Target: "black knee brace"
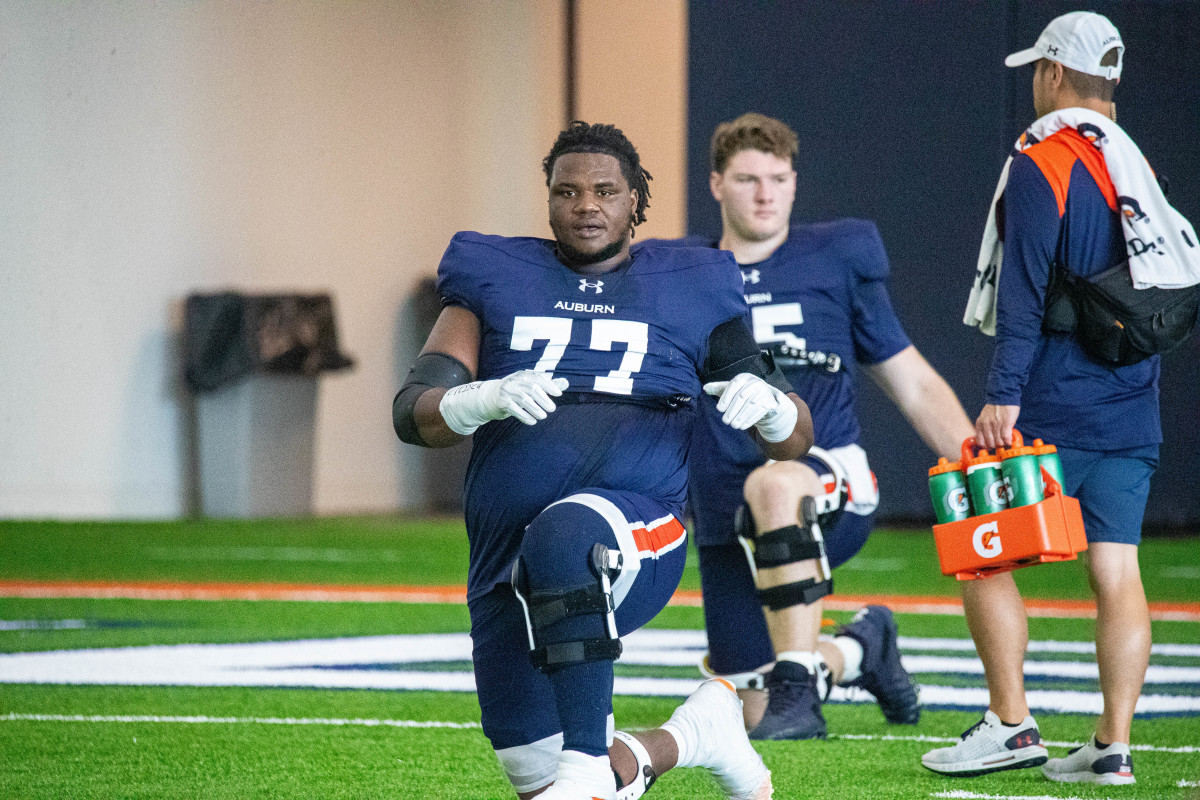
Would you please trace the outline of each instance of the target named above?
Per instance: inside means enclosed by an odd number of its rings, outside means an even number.
[[[614,660],[623,652],[615,622],[615,609],[611,586],[623,567],[623,555],[597,542],[592,549],[590,566],[597,579],[595,583],[567,589],[544,591],[530,591],[528,583],[528,576],[521,556],[513,564],[512,585],[525,613],[532,663],[540,671],[547,672],[562,666],[596,660]],[[601,616],[607,636],[554,643],[542,643],[547,628],[567,618],[588,615]]]
[[[801,523],[765,532],[753,538],[747,537],[739,530],[739,534],[748,545],[748,554],[752,554],[752,568],[756,577],[759,569],[776,567],[816,559],[819,565],[819,577],[758,590],[760,602],[772,610],[778,610],[800,604],[809,605],[832,593],[832,577],[817,516],[816,501],[807,495],[801,502]],[[748,512],[738,516],[750,517]]]

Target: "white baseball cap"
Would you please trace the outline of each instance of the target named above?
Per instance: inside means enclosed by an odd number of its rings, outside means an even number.
[[[1119,78],[1122,70],[1124,47],[1118,29],[1105,17],[1097,13],[1080,11],[1065,14],[1054,19],[1048,24],[1032,47],[1007,56],[1004,63],[1009,67],[1022,66],[1044,58],[1080,72],[1113,80]],[[1117,64],[1113,66],[1101,66],[1100,61],[1107,52],[1114,47],[1119,48]]]

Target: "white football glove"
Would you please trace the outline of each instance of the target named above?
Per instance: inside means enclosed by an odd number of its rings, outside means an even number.
[[[546,373],[524,370],[509,375],[503,378],[469,383],[452,388],[442,397],[439,407],[442,416],[448,427],[459,434],[469,435],[486,422],[513,416],[526,425],[534,425],[557,408],[551,397],[559,397],[569,384],[565,378],[552,378]]]
[[[779,442],[787,439],[792,433],[798,418],[797,407],[786,394],[770,385],[762,379],[749,373],[740,373],[731,380],[706,383],[703,388],[706,393],[719,398],[716,407],[718,411],[723,412],[722,421],[737,430],[745,430],[754,425],[766,442]]]

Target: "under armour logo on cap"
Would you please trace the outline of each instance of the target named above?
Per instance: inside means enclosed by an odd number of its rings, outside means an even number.
[[[1123,65],[1124,47],[1118,29],[1105,17],[1096,13],[1079,11],[1058,16],[1048,24],[1032,47],[1009,55],[1005,60],[1005,65],[1011,67],[1021,66],[1045,58],[1077,71],[1111,80],[1119,78]],[[1105,55],[1112,49],[1117,49],[1116,64],[1102,65]]]

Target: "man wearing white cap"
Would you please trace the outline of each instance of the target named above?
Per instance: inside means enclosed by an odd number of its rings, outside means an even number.
[[[1158,401],[1159,356],[1123,366],[1100,363],[1081,335],[1047,327],[1055,273],[1091,278],[1127,261],[1134,284],[1174,288],[1200,282],[1195,231],[1166,201],[1140,151],[1116,124],[1112,96],[1123,66],[1124,47],[1119,32],[1105,16],[1075,11],[1052,20],[1032,48],[1007,56],[1006,66],[1035,65],[1032,87],[1037,121],[1022,135],[1002,173],[989,216],[965,321],[997,339],[986,388],[986,403],[975,424],[979,447],[1011,446],[1013,428],[1056,445],[1063,463],[1065,493],[1080,500],[1089,546],[1086,557],[1090,583],[1097,600],[1096,650],[1104,707],[1091,740],[1062,758],[1049,759],[1026,701],[1022,667],[1029,634],[1025,610],[1011,573],[963,583],[963,600],[968,624],[984,667],[991,701],[983,719],[964,734],[959,744],[925,753],[922,765],[943,775],[968,776],[1041,765],[1044,776],[1052,781],[1127,784],[1135,783],[1129,747],[1131,724],[1150,653],[1150,619],[1137,561],[1141,524],[1162,437]]]

